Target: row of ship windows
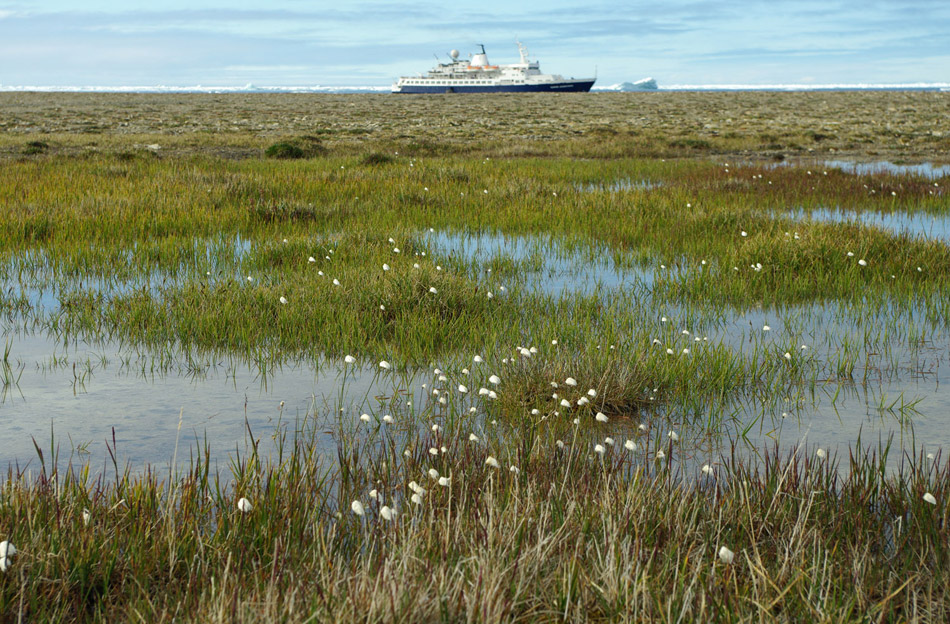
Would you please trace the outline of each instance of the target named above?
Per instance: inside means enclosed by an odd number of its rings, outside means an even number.
[[[496,81],[489,80],[465,81],[458,81],[452,80],[451,84],[461,84],[465,85],[478,84],[496,84]],[[439,84],[449,84],[449,81],[441,81],[435,82],[428,80],[409,80],[404,82],[407,84],[420,84],[424,85]]]

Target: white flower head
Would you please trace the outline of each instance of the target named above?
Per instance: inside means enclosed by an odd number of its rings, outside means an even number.
[[[718,557],[723,563],[728,565],[732,563],[734,559],[735,553],[731,550],[725,546],[722,546],[718,552]]]
[[[363,516],[365,512],[365,509],[362,503],[358,500],[354,500],[351,504],[351,509],[353,513],[359,516]]]
[[[18,551],[16,547],[13,544],[6,540],[0,542],[0,557],[5,559],[10,558],[16,555]]]
[[[250,501],[246,498],[242,497],[237,502],[237,508],[243,513],[247,513],[251,511],[253,507]]]

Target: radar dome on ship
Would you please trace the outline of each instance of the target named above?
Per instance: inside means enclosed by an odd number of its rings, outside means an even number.
[[[449,54],[453,59],[457,59],[459,56],[460,52],[456,49],[452,49]]]

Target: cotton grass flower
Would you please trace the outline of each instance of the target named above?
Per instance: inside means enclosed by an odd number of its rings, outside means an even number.
[[[485,461],[486,466],[497,469],[501,467],[499,463],[493,456],[488,456]]]
[[[560,399],[560,404],[562,407],[569,408],[571,407],[571,402],[566,399]]]
[[[438,484],[443,487],[448,487],[450,484],[450,479],[447,477],[442,476],[438,480]]]
[[[394,419],[391,415],[387,414],[385,415],[384,415],[382,419],[384,423],[389,424],[390,424],[394,423]]]
[[[826,457],[826,452],[823,448],[818,448],[815,453],[816,457],[820,459],[825,459]]]
[[[479,355],[475,355],[473,358],[473,362],[476,363],[481,363],[484,361],[482,357]]]
[[[468,390],[467,386],[460,384],[459,384],[458,388],[458,392],[463,394],[468,393],[469,390]]]
[[[627,450],[632,451],[636,451],[637,447],[636,443],[632,440],[628,439],[625,443],[624,446]]]
[[[676,432],[672,430],[668,432],[668,436],[671,441],[676,442],[679,440],[679,436]]]
[[[334,286],[341,286],[341,284],[339,280],[335,278],[334,278],[332,282]]]
[[[379,367],[386,370],[390,370],[392,368],[390,363],[387,361],[383,360],[379,362]]]
[[[390,270],[390,266],[388,264],[384,263],[382,266],[383,271],[388,271]]]
[[[347,364],[352,364],[356,363],[356,359],[354,356],[350,355],[346,355],[343,361]]]
[[[469,441],[478,443],[479,439],[474,433],[470,433],[468,439]]]
[[[611,437],[606,437],[604,441],[607,445],[613,446],[615,444],[615,440]]]
[[[434,480],[438,480],[439,479],[439,475],[438,471],[434,468],[430,468],[428,471],[428,476]]]
[[[592,388],[588,390],[587,395],[591,398],[595,398],[597,395],[597,391]]]
[[[606,451],[605,447],[603,445],[599,444],[595,444],[594,448],[594,452],[598,454],[603,455]]]
[[[288,301],[285,296],[281,296],[279,299],[279,302],[283,305],[285,305],[289,302]]]
[[[417,493],[413,493],[411,497],[410,501],[417,505],[421,505],[423,501],[422,497]]]
[[[718,552],[718,557],[722,563],[727,565],[732,564],[735,554],[734,552],[725,546],[722,546]]]
[[[498,376],[493,374],[489,378],[489,382],[495,385],[496,385],[500,384],[501,380]]]
[[[243,513],[248,513],[252,510],[253,506],[250,501],[246,498],[242,497],[237,502],[237,509]]]
[[[923,500],[928,503],[932,505],[936,505],[937,504],[937,500],[936,499],[931,493],[928,492],[923,495]]]
[[[566,385],[574,387],[577,386],[577,381],[572,377],[567,377],[564,383]]]
[[[601,412],[597,412],[595,416],[595,420],[599,422],[606,423],[609,419],[606,415]]]
[[[380,508],[380,516],[384,519],[388,521],[393,521],[396,515],[395,510],[385,505]]]
[[[0,542],[0,572],[7,572],[12,566],[12,557],[16,555],[17,549],[8,541],[4,540],[3,542]]]
[[[351,508],[352,512],[358,516],[363,516],[365,513],[365,509],[362,503],[358,500],[354,500],[351,504]]]

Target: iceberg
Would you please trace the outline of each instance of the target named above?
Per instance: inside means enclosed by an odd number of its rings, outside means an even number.
[[[633,82],[623,82],[606,87],[602,90],[609,91],[625,92],[644,91],[652,91],[658,89],[658,85],[655,79],[650,77]]]

